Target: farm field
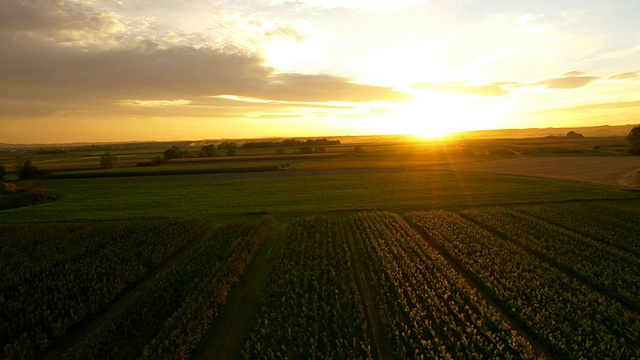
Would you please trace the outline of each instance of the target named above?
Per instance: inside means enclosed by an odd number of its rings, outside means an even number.
[[[128,220],[124,221],[1,225],[3,279],[1,336],[6,358],[188,358],[210,358],[219,352],[207,344],[228,344],[220,358],[450,358],[482,357],[501,358],[631,358],[640,356],[640,308],[638,223],[629,221],[640,216],[639,200],[625,200],[468,208],[463,210],[365,211],[312,215],[256,216],[217,223],[207,219]],[[243,319],[232,339],[215,329],[218,317]],[[249,301],[254,307],[231,306],[230,301]],[[265,274],[248,282],[246,271]],[[247,271],[255,261],[260,265]]]
[[[567,156],[555,156],[553,157],[531,157],[504,159],[460,164],[437,165],[433,167],[461,171],[472,171],[531,176],[572,180],[609,185],[631,187],[638,187],[637,179],[638,169],[640,169],[640,157],[589,157]]]
[[[297,172],[253,173],[247,178],[222,177],[221,181],[217,175],[186,175],[186,179],[176,176],[166,178],[158,177],[80,179],[40,181],[56,199],[43,204],[0,211],[0,222],[25,222],[90,221],[161,218],[221,216],[238,216],[257,213],[284,214],[364,210],[403,210],[570,200],[635,198],[637,194],[632,191],[551,179],[540,179],[506,175],[436,170],[410,170],[395,170],[339,171],[329,175],[321,175],[326,172]]]
[[[622,174],[633,174],[640,167],[634,157],[592,152],[593,144],[565,144],[558,154],[519,142],[518,149],[506,140],[444,148],[409,145],[370,145],[362,152],[294,160],[290,170],[212,173],[198,173],[213,166],[200,158],[161,166],[174,169],[165,175],[131,176],[98,176],[37,180],[53,196],[53,201],[0,211],[0,358],[17,359],[189,358],[198,359],[360,358],[365,359],[446,358],[639,358],[640,349],[640,194],[628,183],[616,183]],[[227,168],[265,165],[274,159],[222,160]],[[577,145],[584,155],[565,155]],[[554,175],[573,174],[571,179],[553,179]],[[528,146],[529,155],[513,153]],[[112,169],[123,174],[136,168]]]

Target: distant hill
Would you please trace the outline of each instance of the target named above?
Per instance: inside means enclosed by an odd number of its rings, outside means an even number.
[[[236,142],[240,144],[258,141],[281,141],[287,139],[296,139],[300,140],[325,138],[331,140],[339,140],[343,144],[389,142],[403,141],[414,138],[410,135],[399,135],[325,136],[305,137],[259,138],[186,140],[164,141],[99,142],[93,143],[86,142],[51,144],[14,144],[0,143],[0,149],[10,150],[58,149],[91,150],[98,151],[103,150],[147,149],[154,148],[161,149],[170,147],[174,145],[181,147],[200,147],[207,144],[223,142]],[[451,136],[468,139],[484,139],[525,138],[564,137],[568,132],[572,131],[582,134],[586,137],[603,137],[626,136],[635,124],[611,126],[607,125],[588,127],[544,128],[514,129],[480,130],[455,133]]]
[[[581,134],[585,137],[603,137],[626,136],[635,125],[619,125],[615,126],[603,125],[602,126],[584,127],[548,128],[512,129],[488,130],[482,130],[457,133],[453,135],[464,138],[475,139],[506,138],[529,138],[558,137],[565,137],[569,131],[574,131]]]

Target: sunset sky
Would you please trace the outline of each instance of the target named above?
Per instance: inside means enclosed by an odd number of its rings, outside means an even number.
[[[0,143],[44,143],[313,136],[376,134],[414,134],[428,136],[473,129],[591,126],[640,123],[640,2],[636,0],[525,1],[511,0],[119,0],[0,0]]]

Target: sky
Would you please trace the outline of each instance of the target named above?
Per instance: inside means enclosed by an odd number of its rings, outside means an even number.
[[[459,131],[485,129],[567,127],[640,123],[640,2],[636,0],[387,0],[0,0],[0,143],[46,143],[91,142],[391,134],[412,134],[428,137]]]

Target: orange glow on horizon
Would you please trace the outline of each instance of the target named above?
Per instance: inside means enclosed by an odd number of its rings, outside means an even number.
[[[396,104],[392,110],[387,113],[376,117],[376,121],[373,130],[381,134],[408,134],[424,139],[439,139],[455,133],[473,130],[479,130],[494,129],[500,127],[508,109],[500,105],[489,106],[480,99],[466,98],[449,94],[421,93],[415,95],[414,100],[406,103]]]

